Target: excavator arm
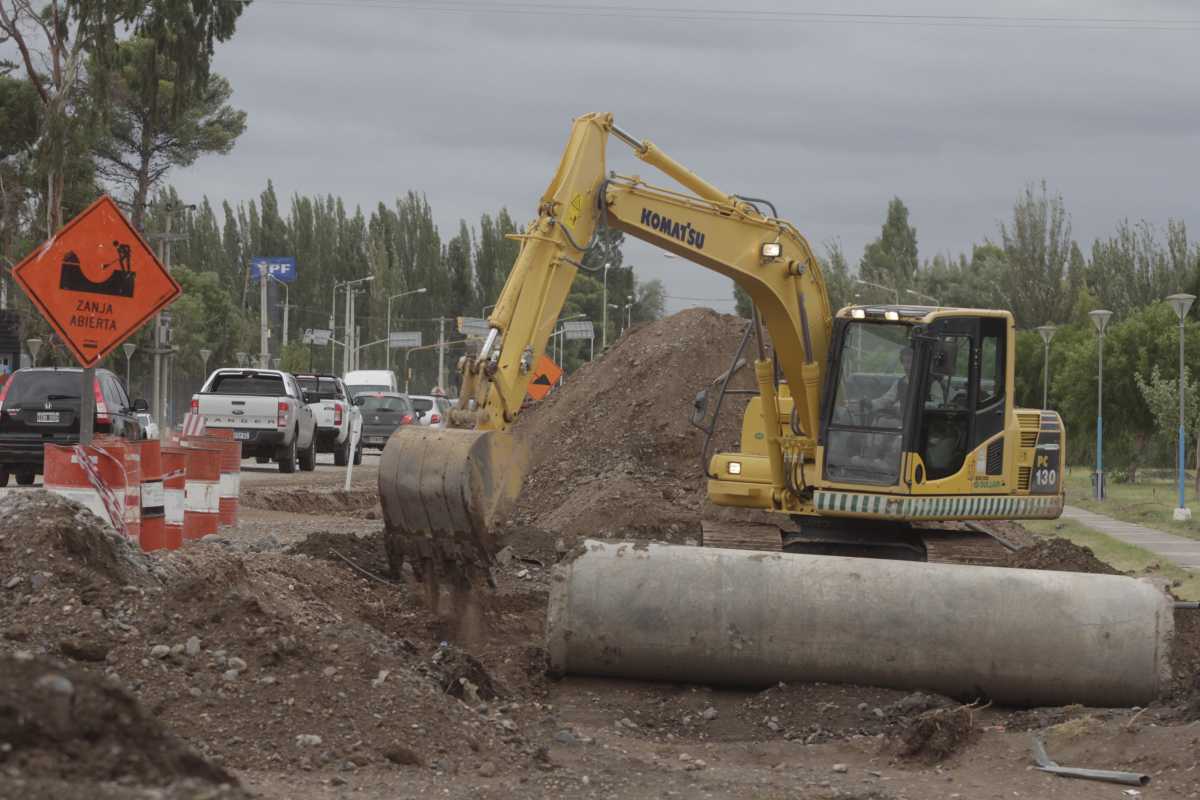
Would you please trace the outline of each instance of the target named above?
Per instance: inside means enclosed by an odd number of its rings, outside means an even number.
[[[446,430],[400,429],[387,444],[380,467],[380,488],[392,567],[408,559],[422,577],[447,573],[458,582],[485,579],[495,549],[492,525],[520,490],[526,459],[506,430],[520,412],[535,361],[543,353],[578,270],[602,228],[608,225],[734,280],[754,300],[759,347],[755,366],[773,482],[781,492],[785,484],[785,453],[776,397],[775,363],[767,358],[762,327],[766,329],[794,403],[788,447],[803,459],[815,445],[820,415],[820,394],[833,316],[821,271],[809,244],[793,225],[761,210],[767,203],[727,194],[691,172],[648,141],[639,141],[614,125],[611,114],[588,114],[575,120],[563,157],[539,204],[537,219],[520,235],[521,249],[489,320],[489,332],[478,352],[460,359],[461,389]],[[678,182],[687,192],[652,187],[639,178],[613,175],[606,170],[606,146],[611,135],[629,145],[637,157]]]

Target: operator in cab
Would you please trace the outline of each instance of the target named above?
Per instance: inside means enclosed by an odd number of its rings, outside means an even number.
[[[903,372],[882,395],[873,399],[865,398],[861,400],[863,414],[869,417],[873,415],[878,419],[886,419],[899,425],[903,418],[904,406],[912,371],[913,351],[910,344],[900,350],[899,357]]]

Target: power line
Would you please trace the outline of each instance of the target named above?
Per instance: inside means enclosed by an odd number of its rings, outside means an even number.
[[[950,14],[912,14],[873,12],[793,11],[710,7],[667,7],[584,4],[568,6],[529,2],[460,0],[441,0],[435,5],[426,0],[253,0],[255,4],[349,8],[367,8],[429,13],[452,14],[528,15],[567,17],[599,17],[696,22],[717,22],[855,24],[998,29],[1041,29],[1135,31],[1200,31],[1200,18],[1157,18],[1076,16],[978,15]],[[221,0],[225,2],[249,2],[249,0]]]

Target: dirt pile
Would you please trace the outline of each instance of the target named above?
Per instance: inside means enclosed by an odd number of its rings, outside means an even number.
[[[237,785],[235,777],[189,750],[122,688],[93,674],[31,655],[26,651],[0,661],[0,672],[6,677],[0,684],[0,740],[8,746],[0,755],[7,776],[12,780],[28,775],[54,779],[110,781],[120,779],[131,783],[160,786],[187,779],[210,785]]]
[[[1002,566],[1017,568],[1103,574],[1123,574],[1096,557],[1090,548],[1079,546],[1063,538],[1054,538],[1041,541],[1013,552]]]
[[[253,485],[241,488],[240,503],[247,507],[268,510],[311,514],[363,516],[370,519],[379,519],[379,502],[378,491],[375,486],[355,487],[349,491],[298,487],[282,487],[267,485]]]
[[[497,611],[485,655],[440,654],[446,630],[403,585],[379,582],[327,554],[332,544],[371,570],[386,562],[370,560],[371,540],[335,541],[328,535],[298,548],[323,557],[237,550],[215,543],[196,543],[173,553],[142,555],[77,507],[41,492],[21,492],[19,501],[0,503],[0,652],[35,659],[66,658],[75,671],[121,686],[154,719],[192,745],[206,762],[222,768],[354,771],[365,766],[405,769],[387,754],[406,750],[428,768],[452,772],[484,756],[517,769],[532,752],[521,733],[527,721],[503,705],[475,708],[454,695],[486,702],[501,686],[530,687],[526,649],[538,610]],[[53,779],[53,771],[30,778]]]
[[[909,721],[900,737],[899,754],[904,757],[930,763],[939,762],[963,748],[975,735],[974,709],[968,705],[952,708],[941,708],[924,712]]]
[[[514,430],[529,446],[532,462],[514,519],[517,523],[566,534],[598,535],[607,532],[697,538],[705,485],[699,460],[704,435],[689,423],[694,396],[728,367],[745,328],[745,320],[706,309],[691,309],[630,330],[602,357],[576,371],[552,396],[522,414]],[[737,446],[744,397],[727,397],[714,444],[718,450]],[[748,368],[738,374],[734,385],[744,388],[752,386]]]

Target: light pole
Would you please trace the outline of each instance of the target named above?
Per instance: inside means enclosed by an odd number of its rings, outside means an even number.
[[[122,349],[126,357],[127,362],[126,379],[126,391],[131,392],[130,386],[131,384],[131,370],[130,365],[131,361],[131,357],[138,347],[134,342],[127,342],[122,345]]]
[[[392,301],[409,295],[422,294],[428,290],[425,286],[417,289],[403,292],[389,296],[387,300],[387,306],[385,332],[388,342],[386,348],[386,367],[390,372],[391,368],[390,358],[391,348],[390,338],[391,334],[391,320],[392,322],[391,309]]]
[[[602,351],[606,350],[607,344],[607,309],[609,305],[607,301],[607,273],[610,267],[610,263],[606,261],[603,266],[603,285],[602,308]]]
[[[894,294],[896,306],[900,304],[899,293],[900,295],[899,289],[894,287],[889,287],[860,279],[855,279],[854,283],[874,288]]]
[[[634,298],[632,295],[627,297],[627,303],[625,304],[626,316],[626,329],[628,330],[632,324],[632,310],[634,303]]]
[[[924,298],[933,302],[936,306],[941,307],[942,305],[938,299],[930,295],[910,289],[905,289],[904,292],[915,297]]]
[[[360,285],[374,280],[374,275],[342,282],[346,293],[345,354],[343,364],[343,375],[354,369],[354,349],[356,344],[354,295]]]
[[[28,348],[30,355],[31,366],[37,367],[37,357],[43,342],[40,338],[35,338],[26,339],[27,350]]]
[[[249,356],[249,354],[243,351],[236,352],[237,361],[239,366],[244,368],[247,364]]]
[[[1175,294],[1166,298],[1179,317],[1179,420],[1178,443],[1178,506],[1174,511],[1173,518],[1177,521],[1186,521],[1191,519],[1191,510],[1185,504],[1185,394],[1186,387],[1185,378],[1184,343],[1185,323],[1188,312],[1196,297],[1190,294]]]
[[[1048,409],[1048,369],[1049,349],[1051,341],[1055,334],[1056,328],[1054,325],[1048,324],[1036,328],[1044,343],[1043,398],[1042,409]]]
[[[201,348],[198,352],[202,360],[202,382],[207,379],[207,365],[212,353],[211,349]]]
[[[1103,397],[1103,353],[1105,329],[1113,313],[1107,310],[1094,310],[1088,313],[1098,332],[1098,390],[1096,472],[1094,478],[1093,494],[1096,500],[1103,500],[1106,496],[1102,454],[1103,430],[1102,419]]]

